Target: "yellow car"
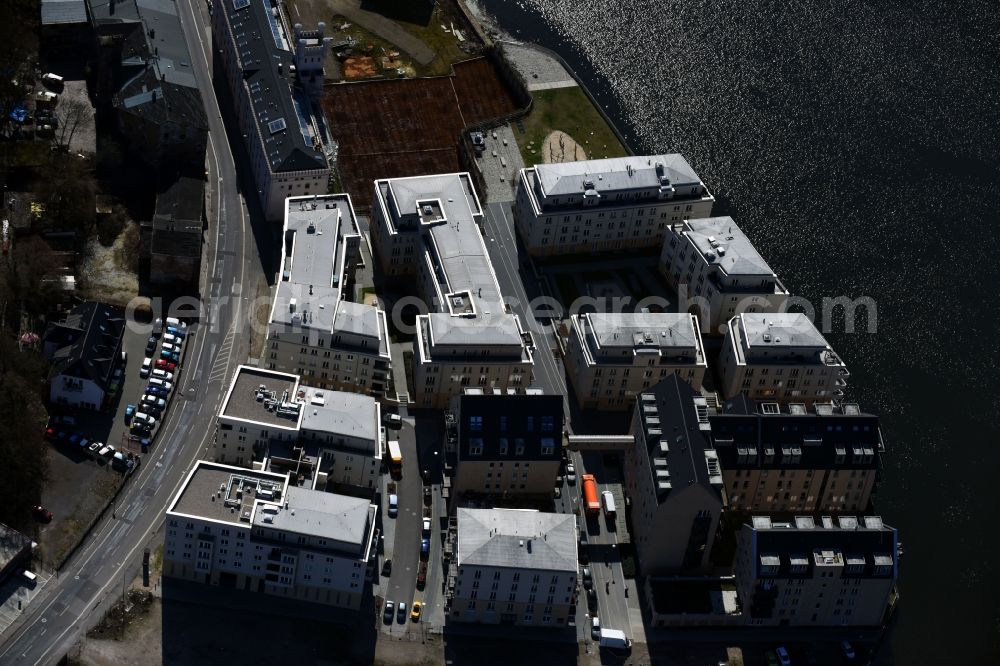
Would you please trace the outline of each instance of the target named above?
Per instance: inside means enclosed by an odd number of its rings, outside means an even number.
[[[415,622],[419,622],[421,615],[422,607],[422,603],[418,601],[414,601],[411,608],[410,617],[411,621]]]

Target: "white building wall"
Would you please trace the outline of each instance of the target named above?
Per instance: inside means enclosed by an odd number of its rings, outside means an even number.
[[[99,410],[103,406],[104,392],[96,383],[89,379],[83,379],[61,375],[57,375],[50,380],[50,401],[54,404],[65,405],[94,410]]]

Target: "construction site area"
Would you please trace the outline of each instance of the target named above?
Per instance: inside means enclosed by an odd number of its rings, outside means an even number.
[[[512,91],[490,58],[480,57],[455,64],[451,75],[438,77],[373,81],[327,85],[322,103],[332,137],[339,143],[339,170],[342,179],[341,187],[351,194],[356,206],[366,208],[372,199],[372,184],[375,179],[460,171],[459,142],[462,131],[471,125],[506,116],[519,109],[516,93]]]

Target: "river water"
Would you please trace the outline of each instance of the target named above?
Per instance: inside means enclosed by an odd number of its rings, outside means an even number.
[[[986,0],[698,0],[654,3],[637,0],[473,0],[505,33],[551,47],[570,63],[638,153],[682,152],[717,198],[716,214],[732,214],[793,293],[821,307],[823,297],[871,297],[877,305],[877,326],[846,333],[843,321],[826,321],[827,337],[852,370],[847,398],[881,415],[887,450],[876,507],[887,523],[899,528],[904,546],[900,608],[878,661],[903,664],[999,663],[1000,651],[1000,587],[997,553],[999,495],[992,492],[1000,466],[1000,375],[997,350],[1000,237],[1000,3]]]

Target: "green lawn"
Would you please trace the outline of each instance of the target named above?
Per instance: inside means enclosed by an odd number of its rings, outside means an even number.
[[[567,133],[579,143],[590,159],[625,156],[629,153],[620,142],[581,88],[570,87],[533,92],[534,106],[531,111],[522,121],[524,132],[515,124],[515,135],[526,164],[530,166],[543,161],[541,148],[546,135],[555,130],[560,130]]]

